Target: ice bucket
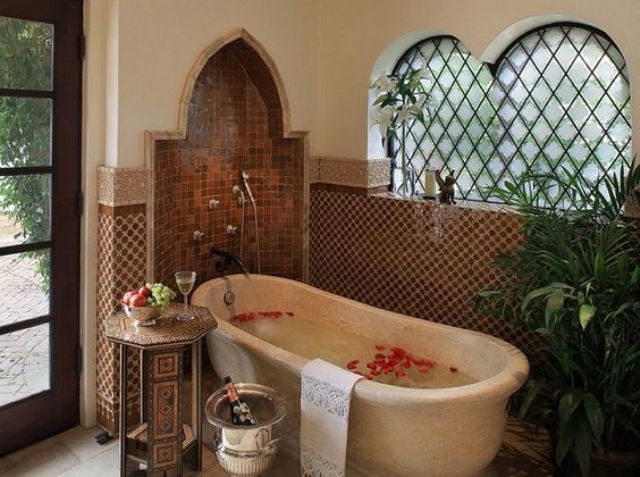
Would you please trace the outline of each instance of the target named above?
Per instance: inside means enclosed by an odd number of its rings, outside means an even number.
[[[235,385],[241,400],[247,403],[256,419],[258,424],[254,426],[236,426],[231,423],[230,408],[226,388],[221,388],[208,398],[205,405],[205,414],[207,419],[214,427],[216,431],[213,445],[220,466],[233,477],[240,476],[257,476],[263,473],[270,467],[277,452],[279,438],[275,436],[274,426],[284,419],[287,413],[285,400],[273,389],[262,385],[246,383],[239,383]]]

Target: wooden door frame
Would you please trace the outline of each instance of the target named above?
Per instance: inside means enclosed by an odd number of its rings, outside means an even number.
[[[53,243],[51,250],[51,268],[52,272],[50,322],[51,389],[2,407],[1,414],[10,414],[11,419],[4,419],[0,434],[12,436],[10,440],[0,443],[0,455],[37,441],[73,426],[79,422],[80,389],[80,257],[82,152],[81,147],[83,62],[81,56],[83,37],[83,0],[1,0],[0,15],[54,24],[53,110],[52,151],[52,203],[51,232]],[[74,159],[61,161],[62,156]]]

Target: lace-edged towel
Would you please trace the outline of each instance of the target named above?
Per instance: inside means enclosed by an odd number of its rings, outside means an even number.
[[[301,385],[301,408],[300,455],[302,477],[344,477],[345,471],[349,410],[353,388],[358,380],[362,377],[317,358],[307,363],[302,370]]]

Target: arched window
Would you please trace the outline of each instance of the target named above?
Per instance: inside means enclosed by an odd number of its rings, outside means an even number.
[[[431,121],[425,127],[417,121],[407,124],[399,135],[404,141],[390,141],[389,153],[392,158],[392,188],[403,196],[422,192],[425,169],[455,170],[458,197],[471,200],[492,201],[490,187],[519,179],[527,173],[582,174],[596,185],[603,175],[629,165],[631,160],[631,113],[628,75],[622,54],[606,34],[593,28],[572,24],[556,24],[532,31],[515,41],[493,66],[478,62],[456,38],[443,36],[427,39],[410,48],[397,63],[393,73],[402,73],[408,68],[418,68],[424,59],[433,78],[430,90],[435,98]],[[571,207],[576,205],[559,190],[544,198],[545,205]]]

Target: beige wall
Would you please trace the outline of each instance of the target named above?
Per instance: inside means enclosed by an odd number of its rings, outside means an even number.
[[[108,137],[108,142],[117,143],[117,151],[110,150],[106,159],[108,165],[124,167],[143,165],[143,129],[166,130],[176,129],[178,100],[187,74],[199,53],[218,38],[239,27],[243,27],[261,43],[272,56],[282,76],[290,102],[292,130],[317,130],[313,125],[318,75],[318,34],[319,0],[249,0],[235,1],[211,0],[120,0],[119,13],[117,65],[108,64],[117,68],[117,85],[111,89],[110,103],[116,101],[118,105],[110,110],[118,118]]]
[[[593,25],[607,32],[621,49],[628,63],[632,84],[632,94],[640,89],[640,52],[638,46],[640,42],[640,6],[636,0],[397,0],[390,2],[379,0],[322,0],[320,87],[320,102],[316,151],[326,157],[367,158],[381,157],[384,153],[375,139],[368,148],[368,84],[373,75],[384,68],[390,70],[398,56],[415,41],[430,34],[445,33],[458,37],[478,59],[490,60],[520,34],[539,23],[568,19]],[[640,106],[633,108],[634,125],[640,118]],[[525,19],[530,19],[513,28],[509,28]]]

